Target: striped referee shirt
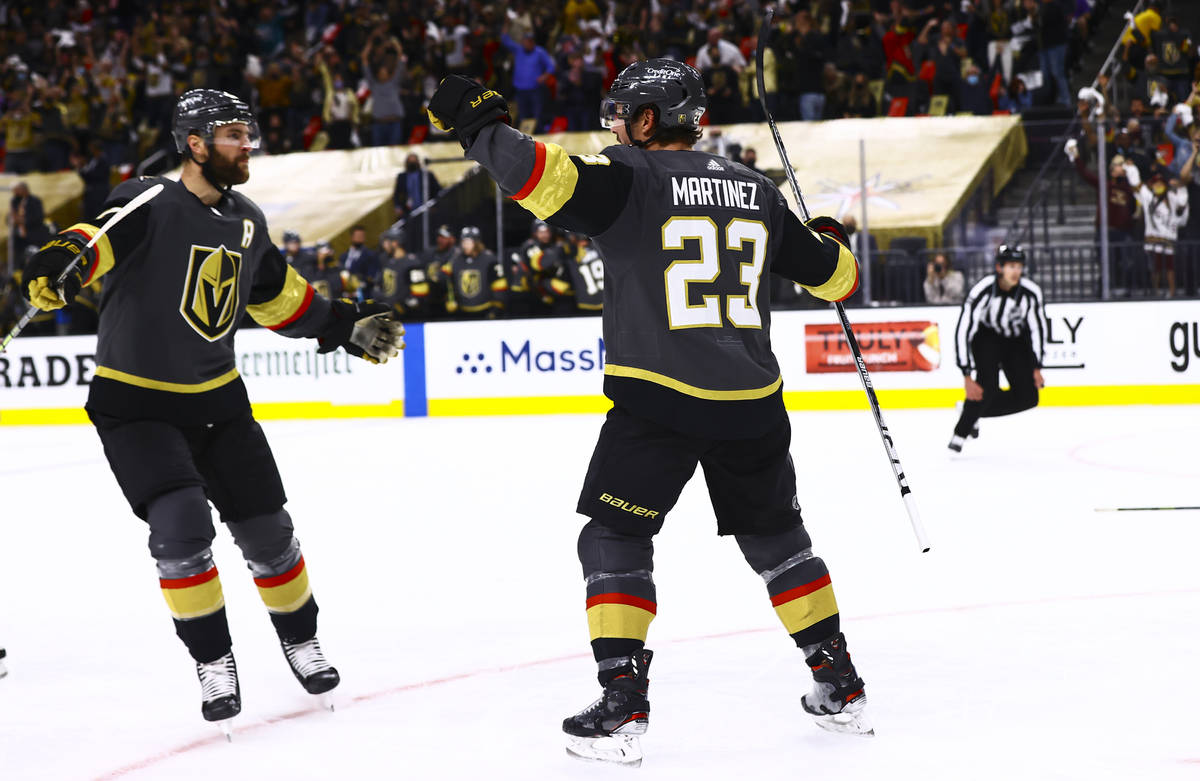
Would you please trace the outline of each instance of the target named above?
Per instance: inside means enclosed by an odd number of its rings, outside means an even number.
[[[1046,330],[1046,322],[1043,293],[1040,286],[1023,276],[1015,287],[1005,292],[999,287],[996,274],[989,274],[974,285],[965,299],[956,328],[957,365],[966,375],[975,368],[971,348],[972,341],[982,327],[1004,337],[1015,338],[1029,335],[1036,367],[1042,367]]]

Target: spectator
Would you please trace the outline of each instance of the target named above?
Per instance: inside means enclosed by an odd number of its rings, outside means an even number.
[[[741,158],[741,163],[751,170],[762,175],[762,170],[757,167],[757,153],[755,147],[747,147],[742,151]]]
[[[544,86],[555,71],[554,60],[543,47],[537,45],[532,32],[525,32],[519,45],[504,31],[501,36],[501,43],[514,56],[513,85],[516,98],[519,122],[530,118],[540,123],[544,104]]]
[[[566,0],[561,16],[562,32],[566,35],[578,35],[582,32],[581,22],[598,19],[601,12],[593,0]]]
[[[1150,0],[1147,9],[1132,18],[1133,25],[1128,27],[1121,40],[1123,47],[1123,59],[1133,68],[1141,68],[1144,56],[1150,48],[1151,35],[1162,27],[1162,0]],[[1130,19],[1130,15],[1127,11],[1126,20]]]
[[[35,147],[34,132],[35,119],[31,104],[32,88],[14,90],[9,109],[0,120],[4,130],[5,144],[4,172],[20,175],[35,171],[36,162],[34,154]]]
[[[823,35],[815,29],[811,13],[805,9],[796,13],[794,34],[781,54],[788,60],[793,74],[794,91],[798,94],[798,105],[801,118],[807,121],[823,119],[826,98],[823,86],[823,76],[825,60],[828,55],[826,41]]]
[[[436,176],[426,168],[422,168],[417,154],[410,152],[406,157],[403,170],[396,177],[393,193],[394,214],[397,220],[408,220],[416,209],[426,202],[426,194],[431,200],[439,195],[441,188]],[[411,220],[405,235],[411,239],[408,249],[413,250],[424,246],[425,241],[420,220]]]
[[[738,47],[723,37],[724,31],[721,26],[714,26],[708,30],[705,45],[697,52],[695,67],[703,73],[717,65],[733,69],[735,73],[740,72],[747,66],[746,58]]]
[[[1177,18],[1172,16],[1167,18],[1165,28],[1151,32],[1151,52],[1158,58],[1160,74],[1167,79],[1171,102],[1186,98],[1191,87],[1191,78],[1192,42],[1189,34],[1181,29]]]
[[[1167,109],[1171,101],[1171,92],[1168,80],[1159,70],[1158,58],[1153,54],[1147,54],[1144,59],[1144,67],[1137,77],[1134,86],[1135,94],[1144,100],[1147,106],[1152,110]]]
[[[767,46],[763,53],[763,82],[766,95],[767,108],[773,117],[779,116],[779,88],[778,69],[774,48]],[[744,102],[751,107],[752,114],[757,121],[765,121],[758,93],[757,68],[756,58],[739,74],[740,87]],[[753,50],[757,52],[759,37],[752,38]]]
[[[1176,242],[1179,228],[1188,222],[1188,196],[1181,180],[1173,178],[1168,185],[1162,174],[1157,172],[1150,176],[1148,183],[1137,182],[1131,175],[1131,184],[1145,216],[1145,252],[1150,265],[1151,284],[1155,296],[1159,294],[1159,283],[1165,272],[1168,299],[1174,297],[1176,288],[1175,267]],[[1130,174],[1137,170],[1131,169]]]
[[[928,263],[923,287],[926,301],[931,304],[961,304],[965,296],[965,280],[962,272],[952,268],[948,254],[939,251]]]
[[[89,157],[85,158],[81,155],[75,155],[79,175],[84,183],[84,189],[82,205],[83,216],[90,218],[99,215],[111,188],[110,178],[111,166],[100,141],[95,139],[88,143]]]
[[[932,42],[928,42],[928,36],[938,25],[938,19],[931,19],[923,29],[914,46],[914,59],[919,61],[918,67],[926,61],[932,61],[935,69],[934,77],[931,87],[931,94],[950,96],[952,100],[956,97],[958,84],[961,78],[962,63],[966,56],[966,50],[963,43],[957,36],[957,31],[952,22],[948,20],[941,22],[938,38]],[[953,105],[949,110],[954,111]]]
[[[993,111],[993,105],[988,86],[983,82],[979,67],[972,62],[967,68],[964,77],[960,80],[958,92],[958,104],[959,110],[969,112],[976,115],[990,115]]]
[[[1167,119],[1163,127],[1164,134],[1173,146],[1172,162],[1169,167],[1171,175],[1180,175],[1184,165],[1191,154],[1194,144],[1188,130],[1193,124],[1193,113],[1190,104],[1191,99],[1197,97],[1194,89],[1189,103],[1176,106]]]
[[[597,107],[600,103],[603,90],[600,75],[583,67],[583,54],[575,50],[567,56],[567,66],[558,84],[558,92],[568,123],[567,130],[574,131],[597,130],[599,126]]]
[[[710,56],[714,62],[703,73],[705,90],[708,100],[708,109],[710,121],[718,125],[736,123],[741,117],[742,106],[740,89],[738,88],[737,75],[733,67],[720,64],[716,45],[709,47]]]
[[[323,60],[318,60],[318,67],[323,81],[324,95],[322,115],[328,137],[328,146],[332,149],[348,149],[358,146],[357,129],[359,122],[359,105],[355,93],[346,83],[340,72],[334,76]]]
[[[1013,114],[1019,114],[1024,111],[1031,109],[1033,105],[1033,95],[1027,88],[1023,79],[1018,76],[1012,79],[1007,88],[1002,90],[997,102],[997,108],[1003,111],[1007,111]]]
[[[1041,0],[1040,6],[1035,4],[1035,0],[1026,0],[1027,7],[1034,22],[1034,28],[1038,45],[1039,62],[1041,71],[1055,86],[1056,102],[1060,105],[1070,107],[1072,99],[1072,94],[1068,84],[1066,73],[1066,58],[1068,38],[1068,22],[1060,0]]]
[[[866,75],[862,73],[856,73],[853,78],[846,101],[843,117],[856,117],[865,118],[874,117],[877,113],[877,99],[871,90]]]
[[[401,95],[401,86],[406,74],[406,59],[400,43],[393,35],[383,44],[384,62],[373,68],[372,61],[372,52],[384,39],[384,33],[378,30],[370,39],[362,54],[362,67],[372,98],[371,146],[393,146],[403,144],[407,138],[405,131],[405,110]]]
[[[13,240],[13,262],[23,262],[27,248],[38,249],[49,240],[50,232],[45,223],[45,214],[41,199],[30,192],[28,184],[20,180],[13,187],[8,218]]]
[[[1135,238],[1135,220],[1137,213],[1137,200],[1130,184],[1126,161],[1121,155],[1115,155],[1109,165],[1108,197],[1107,212],[1108,221],[1107,230],[1110,247],[1110,258],[1116,281],[1125,285],[1127,297],[1138,286],[1142,276],[1142,266],[1137,263],[1136,252],[1131,245]],[[1081,177],[1090,185],[1098,190],[1098,175],[1087,168],[1072,138],[1067,143],[1066,152]],[[1096,222],[1099,231],[1100,210],[1097,205]]]
[[[381,266],[378,253],[366,246],[366,228],[361,225],[354,225],[351,231],[351,246],[341,255],[340,264],[349,277],[347,285],[360,301],[370,299],[379,281]]]

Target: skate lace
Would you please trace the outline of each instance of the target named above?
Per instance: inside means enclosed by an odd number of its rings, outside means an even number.
[[[203,701],[208,702],[227,696],[231,696],[237,694],[237,676],[234,658],[231,653],[212,662],[206,663],[197,663],[197,670],[202,689]]]
[[[307,678],[314,674],[328,670],[331,666],[324,656],[316,637],[309,640],[295,644],[284,643],[283,647],[287,660],[294,670],[303,678]]]

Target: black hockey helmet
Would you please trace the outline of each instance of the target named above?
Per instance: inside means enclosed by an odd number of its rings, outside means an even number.
[[[636,62],[626,67],[617,77],[601,105],[600,116],[602,127],[611,128],[619,122],[624,122],[629,133],[629,123],[645,106],[651,106],[656,110],[657,128],[697,128],[707,106],[702,77],[697,70],[687,64],[664,58]]]
[[[291,242],[301,243],[301,236],[295,230],[285,230],[283,234],[283,242],[285,245]]]
[[[995,264],[1003,264],[1009,262],[1017,262],[1023,265],[1026,264],[1026,253],[1020,245],[1012,245],[1002,244],[997,249],[995,259]]]
[[[189,135],[197,135],[203,138],[206,144],[212,144],[214,131],[222,125],[234,123],[245,123],[249,129],[248,147],[258,148],[261,136],[254,114],[246,102],[231,93],[210,89],[191,89],[182,94],[176,103],[172,126],[172,133],[178,153],[187,155],[187,139]]]
[[[381,239],[395,241],[398,243],[403,244],[405,240],[405,232],[403,228],[393,225],[386,229],[381,235]]]
[[[477,241],[481,241],[481,232],[478,227],[469,225],[462,227],[460,235],[460,239],[472,239]]]

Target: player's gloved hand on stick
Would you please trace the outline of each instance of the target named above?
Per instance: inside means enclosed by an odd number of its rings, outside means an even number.
[[[825,216],[818,216],[809,220],[805,225],[812,230],[820,234],[825,234],[829,235],[848,248],[849,246],[849,237],[846,228],[837,220],[831,217]]]
[[[386,363],[389,358],[394,357],[404,348],[403,325],[387,316],[391,309],[387,304],[360,303],[344,300],[331,301],[333,317],[333,322],[318,339],[320,346],[317,352],[326,353],[341,347],[348,353],[374,363]]]
[[[509,115],[507,103],[501,94],[483,86],[471,79],[457,75],[450,75],[443,80],[429,101],[428,114],[432,124],[440,130],[447,131],[454,130],[464,149],[468,149],[480,129],[494,121],[508,121]]]
[[[60,287],[56,287],[57,280],[63,272],[85,249],[87,242],[73,232],[56,236],[29,259],[24,271],[24,279],[29,281],[22,291],[31,304],[42,310],[53,310],[61,308],[73,300],[81,290],[83,270],[86,266],[87,254],[67,276]]]

